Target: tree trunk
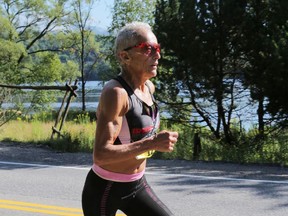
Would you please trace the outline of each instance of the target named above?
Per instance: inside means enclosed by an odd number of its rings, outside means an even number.
[[[86,92],[85,91],[85,86],[86,82],[85,79],[84,62],[84,55],[85,49],[84,45],[85,47],[84,40],[85,38],[84,33],[84,29],[82,29],[81,32],[81,72],[82,84],[81,82],[82,86],[82,111],[86,111],[86,107],[85,96]]]

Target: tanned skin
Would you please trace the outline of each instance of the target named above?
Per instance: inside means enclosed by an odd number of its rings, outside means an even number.
[[[163,152],[169,152],[173,151],[174,146],[177,141],[178,133],[173,131],[161,131],[155,136],[131,143],[126,143],[119,145],[113,145],[113,144],[120,132],[122,124],[122,120],[128,110],[129,105],[128,94],[118,81],[112,80],[105,85],[100,98],[97,113],[97,124],[93,156],[94,163],[106,170],[118,173],[129,174],[134,174],[143,171],[146,165],[146,159],[137,160],[136,156],[147,151],[152,150]],[[152,105],[153,103],[149,90],[145,83],[148,84],[153,93],[156,90],[153,84],[149,79],[157,76],[157,71],[158,61],[161,57],[159,52],[156,52],[151,55],[145,55],[139,47],[128,51],[121,51],[118,56],[125,67],[121,74],[123,78],[134,91],[137,97],[149,105]],[[158,44],[157,40],[155,36],[151,31],[144,31],[140,34],[142,35],[141,42],[147,42],[150,44]]]

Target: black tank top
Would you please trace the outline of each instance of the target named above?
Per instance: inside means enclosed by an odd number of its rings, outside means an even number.
[[[117,138],[113,144],[121,144],[128,143],[136,141],[152,136],[157,130],[159,128],[160,118],[158,107],[152,94],[148,84],[145,84],[148,88],[152,98],[153,102],[152,106],[147,105],[145,102],[140,99],[135,95],[133,90],[120,75],[113,79],[119,82],[126,91],[128,95],[129,99],[129,109],[123,118],[122,126],[119,134]]]

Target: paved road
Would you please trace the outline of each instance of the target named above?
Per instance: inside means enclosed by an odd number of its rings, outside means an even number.
[[[146,176],[151,185],[162,200],[169,206],[176,216],[188,216],[192,215],[209,216],[225,216],[229,215],[236,216],[288,216],[288,168],[265,166],[250,166],[220,163],[189,162],[176,160],[171,161],[149,160]],[[42,147],[35,148],[31,146],[11,145],[0,143],[0,216],[33,216],[58,215],[81,216],[81,193],[84,180],[91,164],[91,155],[80,153],[58,153]]]

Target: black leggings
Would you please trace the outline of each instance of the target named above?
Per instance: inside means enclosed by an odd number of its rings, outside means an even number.
[[[82,205],[84,216],[115,216],[116,212],[118,209],[125,213],[128,216],[169,216],[173,215],[163,203],[159,199],[155,194],[147,183],[145,176],[138,180],[133,182],[123,183],[110,181],[103,179],[94,173],[92,169],[91,169],[87,176],[82,195]]]

